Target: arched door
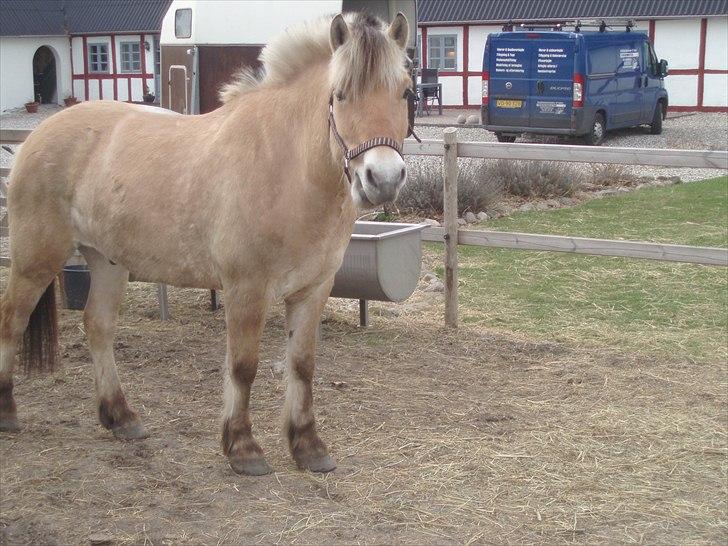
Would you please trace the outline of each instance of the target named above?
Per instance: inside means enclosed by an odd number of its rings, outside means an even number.
[[[39,102],[46,104],[58,102],[57,91],[56,62],[54,53],[48,46],[42,46],[34,53],[33,62],[34,99]]]

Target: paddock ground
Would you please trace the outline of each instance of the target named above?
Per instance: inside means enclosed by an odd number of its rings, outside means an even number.
[[[726,363],[632,353],[621,350],[538,341],[466,325],[454,334],[441,328],[442,295],[418,291],[404,306],[378,305],[369,330],[358,329],[354,303],[334,299],[326,309],[315,390],[319,430],[340,465],[333,474],[315,475],[296,470],[279,435],[279,418],[284,396],[283,379],[273,365],[284,355],[283,309],[273,309],[266,331],[252,405],[255,433],[276,473],[260,478],[238,477],[229,468],[219,449],[219,419],[224,338],[223,312],[210,313],[205,291],[171,289],[172,321],[157,321],[154,285],[132,284],[122,312],[116,348],[121,378],[131,404],[142,414],[152,437],[138,442],[120,443],[97,424],[90,364],[79,312],[61,312],[63,369],[51,376],[18,379],[16,397],[24,430],[18,434],[0,433],[0,542],[7,544],[88,544],[91,538],[121,544],[366,543],[453,544],[490,543],[639,543],[692,544],[726,543],[727,513]]]

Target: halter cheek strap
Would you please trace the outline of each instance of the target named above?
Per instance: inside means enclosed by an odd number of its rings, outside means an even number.
[[[344,155],[344,171],[350,185],[352,181],[351,175],[349,167],[350,161],[369,150],[376,147],[385,146],[392,148],[403,158],[402,147],[395,140],[388,137],[376,137],[368,140],[351,149],[346,145],[337,128],[334,116],[333,104],[334,98],[332,93],[329,102],[329,114],[328,119],[330,129],[336,141],[342,150]],[[413,128],[410,125],[409,132],[418,142],[422,142],[414,132]]]

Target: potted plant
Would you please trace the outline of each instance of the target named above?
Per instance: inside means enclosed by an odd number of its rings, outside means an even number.
[[[146,82],[143,86],[143,99],[145,103],[153,103],[155,99],[155,97],[154,93],[150,92],[149,88],[147,87]]]
[[[79,101],[72,94],[68,94],[64,99],[64,103],[66,107],[69,107],[79,103]]]
[[[32,100],[25,103],[25,107],[28,113],[37,113],[39,106],[39,102],[33,99],[30,99]]]

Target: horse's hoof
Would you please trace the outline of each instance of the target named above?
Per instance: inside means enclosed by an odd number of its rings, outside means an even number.
[[[252,476],[259,476],[268,474],[273,472],[273,469],[271,468],[263,457],[249,458],[231,456],[228,458],[231,469],[236,473]]]
[[[0,432],[17,432],[21,430],[21,428],[15,415],[0,417]]]
[[[117,439],[124,440],[131,440],[144,439],[149,437],[149,434],[140,420],[135,420],[120,425],[112,429],[112,432]]]
[[[301,470],[308,470],[312,472],[325,473],[333,471],[336,467],[335,461],[327,454],[315,454],[308,456],[304,456],[296,458],[296,463]]]

